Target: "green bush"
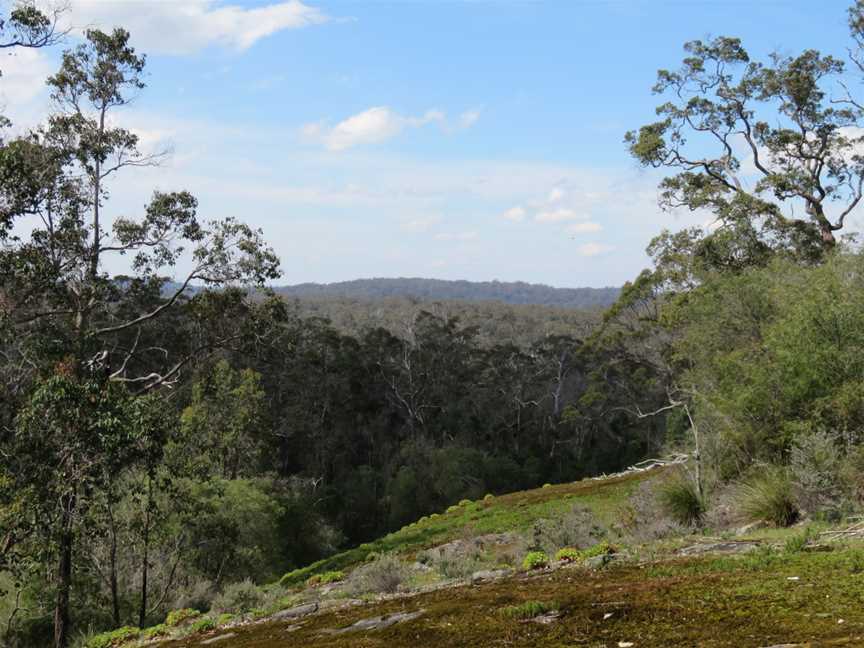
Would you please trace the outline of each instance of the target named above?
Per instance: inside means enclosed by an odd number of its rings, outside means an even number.
[[[140,629],[136,627],[125,626],[114,630],[99,634],[89,639],[86,644],[86,648],[112,648],[121,646],[137,638],[140,634]]]
[[[616,553],[616,549],[607,541],[603,541],[592,546],[580,552],[583,559],[604,555]]]
[[[460,510],[460,506],[458,505],[452,505],[446,509],[446,513],[451,514],[449,513],[454,513]]]
[[[163,623],[148,628],[143,631],[142,634],[145,639],[153,639],[169,635],[171,632],[171,628],[167,624]]]
[[[763,520],[771,523],[779,527],[791,526],[799,517],[799,510],[793,492],[793,485],[786,471],[778,467],[767,467],[754,478],[739,487],[740,508],[743,514],[752,521]]]
[[[236,618],[236,615],[229,613],[224,613],[217,616],[216,622],[218,626],[222,626],[226,625],[231,622]]]
[[[557,551],[555,555],[555,560],[567,562],[580,562],[583,558],[582,554],[578,549],[570,547],[566,547]]]
[[[528,570],[533,570],[543,568],[547,566],[549,562],[549,557],[544,551],[532,551],[525,556],[522,563],[523,569]]]
[[[490,493],[488,493],[484,496],[483,500],[488,502],[494,499],[494,495]]]
[[[813,536],[812,530],[808,527],[801,533],[789,537],[784,544],[784,551],[787,553],[799,553],[805,550]]]
[[[407,570],[397,557],[385,554],[353,570],[347,580],[348,590],[353,594],[378,593],[394,593],[407,577]]]
[[[320,584],[324,585],[344,580],[345,576],[344,572],[338,570],[326,572],[320,575],[320,579],[319,580]]]
[[[195,609],[187,608],[182,608],[184,609],[173,610],[168,613],[165,624],[170,627],[174,627],[187,620],[193,618],[200,616],[201,612]]]
[[[218,613],[229,612],[239,614],[244,614],[261,605],[265,599],[265,594],[255,583],[247,579],[242,581],[230,584],[214,599],[211,611]]]
[[[546,489],[551,488],[552,484],[548,483],[544,483],[542,486],[543,489]]]
[[[689,479],[680,475],[669,480],[661,486],[658,493],[661,505],[666,514],[679,524],[686,526],[696,526],[701,523],[705,510],[704,503],[698,492],[695,484]]]
[[[473,504],[473,501],[468,499],[463,499],[459,501],[458,506],[463,507],[469,506],[469,505]]]
[[[551,612],[557,611],[561,608],[557,602],[529,601],[519,605],[506,607],[500,610],[500,615],[506,618],[522,620],[535,618]]]
[[[191,634],[196,634],[210,631],[216,628],[216,621],[210,617],[203,617],[192,623],[189,629]]]

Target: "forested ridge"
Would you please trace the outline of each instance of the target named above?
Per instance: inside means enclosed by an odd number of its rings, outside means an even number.
[[[618,296],[619,289],[614,287],[596,288],[559,288],[540,284],[494,281],[481,282],[469,281],[452,281],[424,278],[373,278],[324,284],[308,283],[275,287],[275,293],[293,297],[335,297],[361,299],[377,299],[397,297],[404,297],[422,300],[466,300],[470,301],[493,300],[511,304],[540,305],[574,308],[600,308],[610,306]]]
[[[620,289],[554,289],[523,284],[384,280],[272,289],[285,280],[264,232],[238,219],[208,219],[191,193],[155,191],[142,213],[105,222],[106,178],[162,162],[162,153],[142,153],[137,135],[111,118],[145,88],[146,59],[130,45],[128,32],[89,30],[65,52],[58,71],[47,80],[55,110],[41,127],[0,140],[0,630],[7,646],[108,647],[151,626],[155,637],[192,609],[209,613],[192,632],[217,626],[218,613],[256,614],[265,584],[272,601],[290,599],[288,572],[476,499],[620,470],[647,457],[679,451],[689,459],[665,483],[655,502],[674,532],[730,531],[733,519],[784,527],[802,519],[835,522],[864,508],[864,258],[853,225],[864,191],[864,108],[851,81],[864,78],[864,2],[849,10],[849,60],[809,50],[756,62],[735,37],[688,42],[681,67],[657,73],[658,119],[626,134],[625,145],[638,163],[663,171],[659,194],[664,207],[711,213],[711,226],[661,232],[647,246],[652,265]],[[2,47],[52,47],[61,39],[55,18],[24,2],[0,21]],[[616,511],[618,540],[632,542],[632,525],[652,526],[635,501]],[[543,562],[543,525],[523,548]],[[372,565],[401,569],[396,558],[369,554]]]

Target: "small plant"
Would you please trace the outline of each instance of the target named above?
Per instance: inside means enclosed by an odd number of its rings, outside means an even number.
[[[799,553],[805,550],[813,535],[812,530],[808,527],[801,533],[789,537],[784,544],[784,551],[787,553]]]
[[[500,615],[506,618],[522,620],[535,618],[551,612],[556,612],[560,609],[560,605],[556,602],[528,601],[519,605],[506,607],[500,610]]]
[[[489,493],[484,496],[483,500],[488,502],[494,499],[494,495],[490,493]]]
[[[474,503],[473,502],[472,500],[467,499],[463,499],[459,501],[458,506],[463,507],[469,506]]]
[[[607,541],[603,541],[592,546],[580,552],[583,559],[604,555],[616,553],[616,549]]]
[[[660,487],[658,495],[661,505],[666,513],[676,522],[686,527],[698,526],[701,522],[705,511],[704,503],[694,483],[683,475],[679,475],[669,480]]]
[[[305,584],[308,587],[314,587],[318,586],[321,582],[321,574],[315,574],[306,579]]]
[[[428,521],[430,517],[426,516],[422,516],[417,522],[419,524],[421,524]]]
[[[137,638],[141,634],[138,627],[125,626],[120,628],[94,636],[87,641],[86,648],[112,648],[121,646]]]
[[[454,513],[460,510],[460,506],[458,505],[453,505],[449,507],[448,507],[446,511],[446,513],[451,514],[449,513]]]
[[[165,624],[170,627],[175,627],[188,620],[200,616],[201,612],[195,609],[187,608],[182,608],[184,609],[173,610],[168,613]]]
[[[326,572],[320,575],[319,582],[323,585],[343,581],[345,576],[344,572],[336,570]]]
[[[793,485],[786,471],[781,468],[772,467],[763,471],[755,478],[740,487],[741,509],[745,516],[754,521],[764,520],[780,527],[788,527],[796,522],[800,514],[793,493]]]
[[[543,489],[546,489],[551,488],[552,485],[549,483],[544,483],[542,486]]]
[[[171,628],[167,624],[163,623],[143,630],[142,634],[145,639],[153,639],[166,636],[171,633]]]
[[[429,517],[430,520],[433,520],[438,518],[441,516],[437,513],[432,513]]]
[[[851,573],[856,574],[864,573],[864,551],[856,550],[849,553],[849,568]]]
[[[207,617],[202,617],[190,625],[189,629],[191,634],[197,634],[210,631],[216,628],[216,622],[213,618]]]
[[[347,580],[348,590],[355,594],[378,593],[394,593],[407,577],[407,571],[405,567],[395,556],[387,555],[381,555],[373,561],[359,567],[352,571]]]
[[[522,565],[523,569],[528,570],[534,570],[546,567],[548,565],[549,561],[548,555],[542,551],[532,551],[527,554],[523,560]]]
[[[381,557],[380,553],[375,551],[371,551],[366,555],[365,560],[367,562],[373,562],[377,560]]]
[[[582,561],[583,557],[582,553],[577,549],[570,547],[566,547],[557,551],[555,555],[555,560],[570,563],[577,563]]]
[[[229,612],[241,614],[246,613],[259,606],[264,602],[265,596],[263,591],[249,579],[227,585],[213,602],[212,611],[220,613]]]
[[[229,613],[223,613],[218,616],[216,620],[217,625],[222,626],[226,625],[231,622],[236,618],[236,615]]]

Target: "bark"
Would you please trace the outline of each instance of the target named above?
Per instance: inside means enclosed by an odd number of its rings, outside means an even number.
[[[69,644],[70,628],[70,620],[69,609],[73,556],[73,519],[75,504],[75,498],[73,493],[65,498],[62,517],[62,527],[59,545],[59,558],[57,576],[57,589],[54,616],[54,648],[67,648]]]

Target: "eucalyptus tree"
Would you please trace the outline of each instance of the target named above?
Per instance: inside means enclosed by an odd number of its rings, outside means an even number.
[[[659,119],[625,135],[632,156],[644,165],[673,171],[660,184],[660,204],[665,208],[685,207],[694,210],[707,210],[723,226],[739,226],[744,222],[759,231],[762,240],[793,247],[804,257],[814,261],[836,244],[836,233],[843,230],[851,213],[860,205],[864,188],[864,159],[859,152],[864,140],[858,129],[864,124],[864,110],[839,90],[846,76],[843,61],[809,49],[796,56],[773,55],[766,63],[753,61],[738,38],[720,37],[710,40],[685,43],[686,56],[679,70],[659,70],[654,92],[667,98],[656,110]]]
[[[262,239],[262,233],[232,218],[208,221],[197,216],[197,200],[187,192],[155,192],[140,217],[105,218],[107,178],[123,170],[157,163],[161,156],[141,153],[136,133],[118,125],[113,114],[142,90],[145,61],[128,43],[129,33],[119,28],[111,33],[88,30],[82,43],[64,54],[59,72],[48,80],[56,110],[45,127],[0,146],[0,343],[5,361],[3,371],[12,407],[21,407],[17,420],[3,431],[4,452],[0,453],[0,480],[15,487],[4,489],[6,511],[19,511],[19,515],[4,516],[2,561],[8,563],[16,554],[15,546],[38,526],[57,542],[55,646],[69,644],[69,591],[72,580],[74,547],[81,519],[91,495],[103,484],[96,476],[131,464],[140,441],[111,407],[125,408],[125,399],[164,394],[179,380],[184,369],[202,355],[255,334],[254,326],[270,313],[268,302],[250,304],[243,289],[212,292],[205,289],[260,284],[279,276],[278,258]],[[68,468],[53,476],[51,497],[42,502],[44,473],[33,468],[46,451],[44,443],[54,444],[49,450]],[[181,341],[163,339],[166,323],[183,311],[182,323],[168,333]],[[34,413],[47,402],[54,413],[41,419]],[[39,506],[56,506],[55,515],[36,515]],[[124,266],[129,270],[123,277],[110,274],[109,269]],[[90,401],[113,403],[104,412]],[[85,404],[93,413],[85,415],[73,412]],[[192,285],[203,286],[204,292],[190,296]],[[150,434],[145,424],[139,434]]]
[[[0,49],[9,49],[18,47],[27,48],[36,48],[47,47],[57,44],[65,34],[65,30],[60,27],[59,22],[61,16],[66,9],[65,5],[56,5],[46,10],[32,0],[23,0],[12,6],[8,12],[0,10]]]

